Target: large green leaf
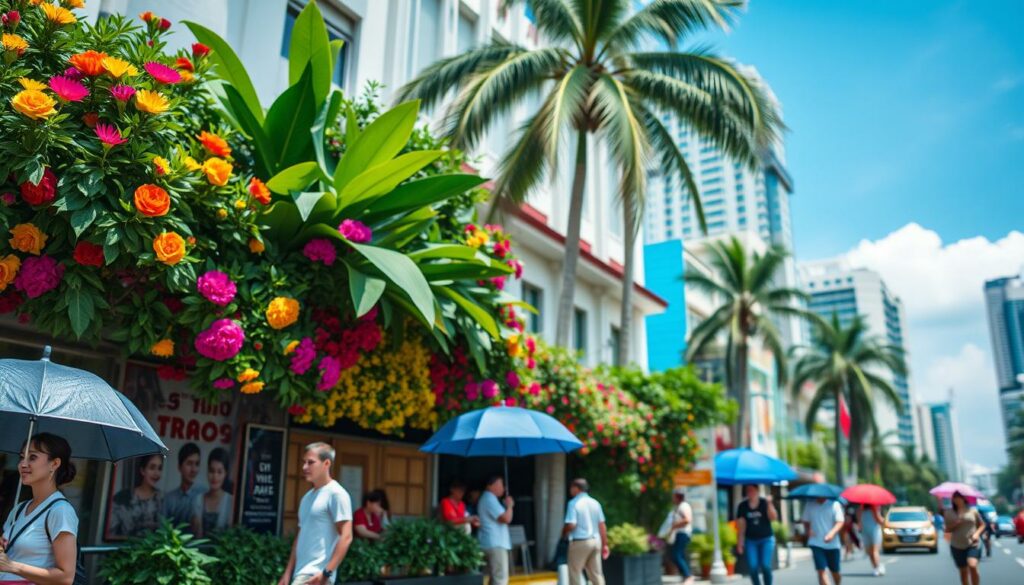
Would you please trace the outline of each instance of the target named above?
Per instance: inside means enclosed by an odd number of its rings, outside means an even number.
[[[94,313],[94,305],[92,295],[81,289],[70,289],[67,294],[68,314],[71,325],[76,337],[80,338],[85,332],[92,320]]]
[[[349,144],[346,153],[339,162],[334,178],[334,188],[339,192],[363,170],[391,159],[397,155],[407,143],[411,135],[418,115],[419,100],[401,103],[380,116],[365,128],[354,142]]]
[[[372,264],[411,301],[417,311],[427,323],[433,323],[435,319],[435,301],[434,296],[427,281],[414,262],[402,253],[396,251],[363,244],[359,244],[345,240],[347,244]]]
[[[233,116],[233,119],[241,131],[254,141],[254,150],[257,166],[257,175],[261,177],[268,177],[272,175],[271,166],[275,151],[273,144],[265,132],[262,125],[262,117],[258,120],[249,109],[242,96],[234,86],[226,84],[221,86]]]
[[[319,176],[317,162],[308,161],[293,165],[279,172],[267,181],[266,185],[272,192],[284,195],[297,191],[304,191]]]
[[[435,292],[454,301],[457,305],[488,333],[494,338],[500,338],[500,333],[497,323],[491,314],[479,305],[470,300],[448,287],[434,287]]]
[[[404,181],[441,156],[442,150],[420,151],[411,152],[367,169],[358,175],[339,192],[342,210],[349,205],[385,194],[394,189],[400,183]]]
[[[381,279],[369,276],[347,264],[349,279],[350,291],[353,303],[356,309],[356,318],[361,317],[370,311],[382,296],[386,288],[386,282]]]
[[[335,203],[335,198],[333,194],[328,192],[293,192],[292,197],[299,215],[303,222],[309,222],[311,216],[315,214],[326,218],[333,215]]]
[[[311,66],[313,90],[317,109],[326,98],[330,90],[332,75],[331,47],[325,22],[315,2],[308,2],[297,17],[292,30],[289,51],[289,83],[294,84],[300,80],[307,66]]]
[[[470,246],[455,244],[429,244],[426,248],[408,253],[408,256],[415,261],[443,258],[470,260],[476,258],[483,260],[487,260],[486,254],[485,256],[477,249]]]
[[[236,89],[254,118],[262,124],[264,118],[263,110],[252,82],[241,61],[227,42],[214,32],[199,24],[189,21],[183,21],[198,41],[212,48],[208,57],[215,66],[218,76]]]
[[[276,201],[259,218],[260,223],[267,228],[264,233],[268,239],[280,243],[288,242],[302,227],[303,221],[295,204],[289,201]]]
[[[272,166],[270,170],[275,174],[280,170],[297,163],[314,160],[310,129],[315,120],[317,111],[312,84],[312,68],[307,66],[299,81],[288,88],[278,97],[268,111],[264,128],[265,132],[278,146],[271,160]]]
[[[464,174],[449,174],[429,177],[402,184],[384,196],[367,203],[366,220],[372,222],[387,216],[436,203],[465,192],[484,183],[486,179],[476,175]]]
[[[317,162],[320,166],[325,176],[332,177],[336,163],[333,158],[327,156],[325,148],[325,131],[328,126],[333,127],[336,123],[340,108],[344,101],[342,93],[336,90],[330,94],[329,99],[324,102],[311,129],[312,140]]]
[[[447,263],[431,263],[419,265],[421,272],[431,282],[446,280],[475,280],[507,275],[512,271],[500,265],[495,265],[466,262],[449,262]]]

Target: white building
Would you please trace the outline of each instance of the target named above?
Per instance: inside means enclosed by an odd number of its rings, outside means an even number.
[[[832,259],[801,263],[800,272],[805,291],[812,296],[808,308],[828,320],[836,314],[844,327],[859,314],[866,325],[868,334],[882,338],[883,342],[903,349],[905,358],[909,362],[904,310],[900,299],[889,291],[878,273],[864,268],[851,268],[845,260]],[[896,375],[887,370],[879,373],[891,383],[899,396],[904,407],[901,413],[880,398],[874,401],[875,420],[880,433],[895,430],[902,445],[916,445],[917,439],[914,403],[914,396],[907,376]]]

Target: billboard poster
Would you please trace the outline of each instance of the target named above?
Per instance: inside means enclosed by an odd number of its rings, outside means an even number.
[[[157,528],[165,518],[201,537],[234,524],[236,481],[238,464],[235,404],[227,401],[215,403],[204,400],[195,395],[185,380],[168,380],[159,378],[156,367],[145,364],[128,362],[121,390],[143,413],[169,449],[166,459],[161,456],[151,456],[119,462],[113,469],[103,537],[110,542],[144,534]]]
[[[249,424],[246,428],[246,435],[244,443],[244,461],[240,483],[239,496],[241,500],[239,523],[255,531],[273,534],[279,533],[280,524],[285,458],[285,428]]]

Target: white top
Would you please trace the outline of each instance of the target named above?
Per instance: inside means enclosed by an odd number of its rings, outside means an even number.
[[[565,524],[574,524],[575,528],[569,535],[570,540],[586,540],[600,536],[599,525],[606,521],[601,504],[584,491],[568,501]]]
[[[207,511],[205,497],[209,491],[208,488],[205,492],[192,498],[191,503],[192,513],[192,517],[199,519],[202,527],[204,536],[208,536],[213,532],[224,529],[230,526],[232,518],[233,506],[233,495],[226,492],[223,492],[219,501],[216,511]]]
[[[299,508],[299,531],[296,546],[296,564],[292,579],[302,576],[313,576],[321,574],[332,554],[339,538],[337,522],[352,521],[352,510],[351,499],[347,491],[335,480],[332,480],[321,488],[309,490],[302,498]]]
[[[693,517],[691,504],[683,500],[674,510],[672,520],[673,524],[680,522],[684,517],[691,521],[683,527],[674,529],[670,533],[668,540],[669,543],[674,543],[677,534],[681,533],[691,537],[693,529],[692,517]]]
[[[844,520],[843,506],[835,500],[828,500],[820,505],[817,501],[808,502],[805,506],[801,521],[810,523],[810,537],[807,545],[827,549],[841,549],[840,539],[838,534],[826,543],[824,538],[833,528],[837,522],[841,524]]]
[[[511,543],[509,525],[498,520],[506,511],[505,507],[491,491],[485,490],[481,496],[477,505],[480,522],[478,537],[481,549],[485,551],[498,548],[511,551]]]
[[[78,517],[70,502],[64,501],[55,504],[42,516],[32,522],[20,535],[7,553],[10,559],[40,568],[56,568],[56,562],[51,541],[47,539],[47,527],[51,538],[55,540],[62,533],[67,532],[77,537]],[[48,505],[53,500],[64,498],[63,494],[57,491],[28,513],[23,508],[21,513],[15,520],[15,515],[23,506],[19,505],[12,510],[4,524],[3,531],[4,536],[9,539]],[[0,573],[0,581],[18,581],[23,579],[19,576],[7,573]]]

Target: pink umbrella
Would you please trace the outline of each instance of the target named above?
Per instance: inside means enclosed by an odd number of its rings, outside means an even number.
[[[945,482],[929,491],[930,494],[939,498],[950,499],[955,492],[961,493],[970,503],[986,496],[970,485],[954,482]]]
[[[881,506],[894,504],[897,500],[893,494],[884,488],[873,484],[861,484],[845,489],[840,496],[851,503],[858,504]]]

